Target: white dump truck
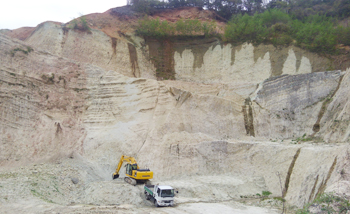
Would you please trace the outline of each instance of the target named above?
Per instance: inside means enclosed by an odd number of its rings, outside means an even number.
[[[156,207],[161,206],[173,206],[174,204],[174,190],[171,186],[161,185],[145,185],[144,188],[144,192],[147,200],[149,200],[153,201],[153,202]]]

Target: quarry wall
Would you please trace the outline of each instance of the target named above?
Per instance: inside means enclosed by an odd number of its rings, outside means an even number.
[[[242,195],[254,194],[265,189],[284,197],[292,204],[300,207],[341,179],[340,172],[348,162],[349,113],[348,108],[349,71],[327,71],[331,64],[329,59],[307,52],[296,47],[284,47],[278,48],[268,45],[254,46],[250,44],[235,46],[224,44],[215,39],[160,41],[132,36],[121,39],[112,38],[97,30],[82,32],[66,28],[58,24],[49,22],[41,24],[23,43],[0,34],[0,116],[1,145],[0,164],[5,167],[19,166],[31,162],[49,161],[71,156],[76,153],[99,166],[103,178],[109,181],[121,154],[137,157],[140,165],[151,167],[159,179],[172,179],[210,175],[232,177],[240,181],[231,187],[237,192],[229,197],[238,198]],[[306,137],[313,139],[312,143],[303,143]]]

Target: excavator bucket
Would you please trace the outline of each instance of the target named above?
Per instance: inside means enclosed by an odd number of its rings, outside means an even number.
[[[119,178],[119,174],[114,174],[112,175],[113,179],[115,179]]]

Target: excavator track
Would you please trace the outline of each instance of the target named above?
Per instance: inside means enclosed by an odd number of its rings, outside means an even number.
[[[124,180],[126,182],[134,186],[137,184],[137,183],[135,179],[129,177],[125,177]]]

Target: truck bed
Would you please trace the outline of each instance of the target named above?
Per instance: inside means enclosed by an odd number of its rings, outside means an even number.
[[[153,195],[154,185],[144,185],[145,193],[148,192],[149,195]]]
[[[153,196],[154,185],[145,185],[144,190],[145,188],[145,193],[147,196],[147,194],[151,196]]]

